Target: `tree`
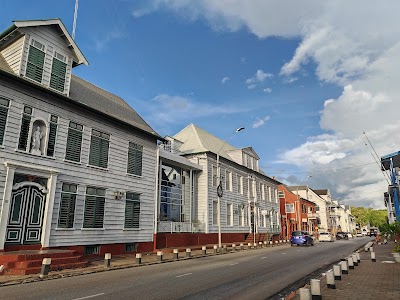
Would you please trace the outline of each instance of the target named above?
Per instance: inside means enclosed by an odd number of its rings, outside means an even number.
[[[386,210],[375,210],[371,208],[359,207],[351,207],[351,212],[354,217],[355,217],[356,221],[356,223],[360,225],[361,226],[367,225],[377,227],[387,223],[387,217]]]

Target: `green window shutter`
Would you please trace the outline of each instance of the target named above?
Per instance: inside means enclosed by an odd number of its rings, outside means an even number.
[[[27,77],[41,83],[42,81],[43,69],[45,54],[44,52],[36,48],[31,45],[29,49],[28,59],[26,73],[26,77]]]
[[[59,218],[58,227],[61,228],[73,228],[76,198],[76,194],[66,193],[62,193],[61,196],[61,201],[60,205]]]
[[[127,173],[140,176],[142,175],[142,166],[143,146],[132,143],[129,143],[128,156],[128,160]]]
[[[103,138],[93,135],[95,132],[101,135],[102,133],[96,132],[98,131],[93,131],[92,133],[90,150],[89,159],[89,165],[98,166],[98,167],[107,168],[108,166],[109,141]]]
[[[26,151],[28,140],[29,131],[30,127],[31,116],[29,115],[24,114],[22,118],[22,122],[21,126],[20,135],[18,146],[19,151],[20,150],[24,150]]]
[[[126,198],[125,217],[125,228],[139,228],[140,224],[140,195],[135,193],[129,193],[129,191],[126,195],[127,199]]]
[[[53,61],[52,68],[50,82],[50,87],[55,89],[61,92],[65,91],[64,90],[65,83],[66,69],[67,64],[53,57]]]
[[[49,137],[47,149],[47,156],[54,156],[55,143],[57,130],[57,124],[55,123],[50,123],[49,130]]]
[[[0,105],[0,145],[3,145],[5,132],[6,123],[7,119],[8,111],[8,103],[6,107]],[[1,100],[3,100],[4,99],[0,99]]]
[[[103,228],[104,215],[105,203],[105,198],[103,197],[99,197],[92,195],[87,195],[86,198],[85,203],[84,222],[83,227],[86,228]]]
[[[73,129],[74,128],[69,128],[68,133],[66,150],[66,154],[65,159],[71,161],[80,162],[81,149],[82,141],[82,131]]]

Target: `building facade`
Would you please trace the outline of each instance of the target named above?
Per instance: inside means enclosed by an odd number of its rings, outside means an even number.
[[[153,226],[157,152],[157,140],[162,139],[124,100],[72,74],[72,68],[81,65],[88,65],[87,61],[59,19],[40,21],[18,21],[0,35],[0,218],[0,251],[24,249],[71,248],[87,254],[101,254],[105,252],[122,253],[140,250],[151,250],[153,246]]]

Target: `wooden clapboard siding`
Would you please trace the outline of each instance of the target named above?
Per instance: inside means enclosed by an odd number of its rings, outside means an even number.
[[[11,161],[29,164],[43,168],[60,170],[57,181],[51,225],[50,246],[68,246],[90,244],[136,242],[152,241],[153,237],[154,197],[155,189],[156,139],[134,129],[120,125],[83,108],[79,109],[69,103],[56,101],[49,96],[19,84],[14,85],[5,81],[0,84],[0,95],[6,97],[11,100],[7,119],[4,147],[0,152],[0,162],[4,170],[0,174],[0,194],[3,195],[5,176],[4,161]],[[27,151],[16,151],[20,130],[23,107],[27,105],[33,108],[32,123],[37,117],[48,122],[50,114],[58,116],[58,122],[54,158],[32,155]],[[93,186],[106,189],[104,225],[104,229],[82,229],[84,214],[86,186]],[[78,184],[75,212],[74,229],[57,229],[61,195],[62,182]],[[109,161],[108,168],[104,169],[88,166],[91,132],[93,128],[110,134]],[[124,230],[125,199],[116,200],[114,194],[116,190],[126,192],[136,192],[141,194],[140,228],[133,230]],[[81,162],[77,163],[65,161],[65,152],[70,120],[84,125],[81,158]],[[131,176],[126,173],[129,141],[143,145],[142,176]]]
[[[19,74],[20,70],[21,60],[22,54],[25,38],[26,37],[22,36],[15,41],[9,46],[1,51],[1,53],[4,58],[14,73]]]

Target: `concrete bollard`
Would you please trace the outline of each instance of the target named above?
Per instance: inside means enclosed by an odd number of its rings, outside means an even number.
[[[142,262],[142,254],[141,253],[137,253],[136,256],[136,262],[137,264],[141,264]]]
[[[203,256],[207,255],[207,247],[206,246],[202,246],[202,254]]]
[[[244,247],[243,243],[240,243],[240,250],[243,250],[244,248]]]
[[[173,259],[176,260],[179,258],[179,250],[177,249],[173,249]]]
[[[213,247],[214,253],[215,255],[218,251],[217,252],[218,249],[218,245],[214,245]]]
[[[106,268],[110,268],[111,262],[111,253],[107,253],[105,254],[104,263],[104,267]]]
[[[374,250],[372,246],[369,248],[370,252],[374,252]]]
[[[375,252],[371,252],[371,258],[372,262],[376,262]]]
[[[321,290],[321,284],[319,279],[311,279],[310,282],[311,292],[311,296],[313,300],[320,300],[322,299]]]
[[[332,270],[328,270],[326,273],[327,287],[331,289],[336,289],[334,274]]]
[[[227,253],[227,247],[228,246],[224,245],[223,244],[222,253]]]
[[[275,245],[278,245],[278,241],[275,241]]]
[[[251,243],[248,243],[247,248],[248,250],[251,249]]]
[[[163,252],[161,251],[157,251],[157,253],[158,261],[162,261],[163,259]]]
[[[299,290],[299,294],[300,300],[310,300],[312,299],[311,296],[310,290],[306,288],[300,288]]]
[[[232,244],[232,251],[235,252],[236,250],[236,244]]]
[[[259,242],[259,248],[263,248],[263,242]]]
[[[358,250],[356,253],[356,256],[358,264],[360,264],[361,263],[360,254]]]
[[[354,269],[354,265],[352,256],[349,256],[347,259],[348,264],[348,268],[350,269]]]
[[[351,257],[352,257],[354,266],[358,266],[358,263],[356,254],[352,254]]]
[[[191,256],[191,250],[192,249],[188,248],[186,250],[186,258],[190,258]]]
[[[348,265],[347,260],[343,260],[340,262],[341,266],[342,274],[348,274]]]
[[[264,241],[264,246],[266,249],[267,245],[267,241]]]
[[[334,280],[342,281],[341,280],[341,266],[339,265],[334,265],[333,268]]]
[[[51,258],[45,258],[42,260],[42,264],[40,273],[39,277],[41,278],[45,278],[47,277],[50,270],[51,260]]]

